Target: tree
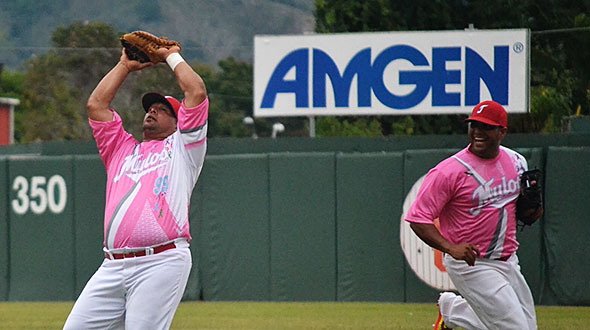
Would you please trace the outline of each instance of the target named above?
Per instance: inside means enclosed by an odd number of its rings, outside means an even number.
[[[66,72],[62,71],[61,59],[53,52],[39,58],[29,61],[24,83],[26,87],[23,99],[23,107],[28,111],[15,119],[17,125],[23,127],[22,142],[58,140],[75,140],[87,135],[82,125],[83,118],[78,108],[85,108],[76,89],[69,86]]]
[[[209,76],[211,80],[207,83],[208,92],[211,103],[209,118],[211,119],[209,128],[212,136],[228,136],[243,137],[249,135],[250,133],[242,122],[244,117],[249,116],[253,107],[252,97],[253,93],[253,87],[252,82],[253,70],[252,65],[238,61],[231,57],[217,62],[221,70]]]
[[[15,116],[15,125],[19,130],[19,140],[23,142],[60,140],[70,140],[91,139],[91,133],[87,122],[85,102],[88,96],[98,81],[117,60],[120,55],[112,49],[117,43],[117,33],[113,27],[98,22],[86,24],[81,22],[77,22],[67,27],[60,27],[53,33],[52,42],[54,49],[43,55],[29,60],[25,64],[24,83],[26,87],[24,91],[19,116]]]
[[[19,72],[13,72],[6,70],[0,70],[1,74],[0,79],[0,94],[3,97],[7,97],[21,99],[23,94],[24,88],[24,75]]]

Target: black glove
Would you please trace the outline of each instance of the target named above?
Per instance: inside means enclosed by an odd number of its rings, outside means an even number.
[[[541,217],[543,205],[542,198],[542,182],[541,184],[542,171],[538,169],[522,172],[520,183],[520,193],[516,205],[516,218],[525,225],[531,225],[537,221]]]

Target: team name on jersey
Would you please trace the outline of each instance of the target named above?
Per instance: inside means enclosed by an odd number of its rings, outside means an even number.
[[[151,152],[146,156],[144,158],[144,154],[133,154],[125,157],[124,161],[117,176],[116,175],[112,182],[118,182],[124,174],[136,183],[145,175],[157,169],[165,166],[170,158],[170,151],[165,148],[160,152],[155,153]]]
[[[512,195],[519,190],[519,182],[514,179],[508,180],[503,175],[502,180],[498,185],[493,186],[495,179],[491,178],[490,180],[479,185],[477,189],[473,192],[472,200],[477,201],[477,206],[469,210],[472,215],[478,215],[485,206],[501,201]]]

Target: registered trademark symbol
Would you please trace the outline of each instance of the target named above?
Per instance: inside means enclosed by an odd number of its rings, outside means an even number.
[[[514,44],[513,47],[514,52],[519,53],[521,53],[524,49],[524,45],[522,43],[518,42]]]

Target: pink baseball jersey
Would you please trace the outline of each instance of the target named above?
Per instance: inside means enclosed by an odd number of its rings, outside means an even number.
[[[434,219],[439,218],[441,235],[453,244],[464,243],[472,243],[480,249],[480,257],[494,259],[511,255],[517,250],[515,207],[520,187],[520,176],[527,168],[527,163],[524,157],[515,151],[501,146],[498,157],[488,160],[477,157],[466,148],[441,162],[428,172],[420,188],[416,199],[411,206],[405,219],[407,222],[434,224]]]
[[[112,121],[104,122],[89,120],[102,159],[105,165],[107,174],[105,214],[104,221],[104,245],[106,249],[137,248],[154,246],[179,238],[191,239],[188,219],[191,195],[203,165],[206,151],[206,139],[209,102],[206,98],[201,104],[193,108],[187,109],[182,101],[178,114],[178,126],[176,132],[161,141],[155,140],[140,143],[123,128],[121,117],[112,109],[114,117]]]

